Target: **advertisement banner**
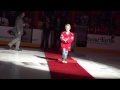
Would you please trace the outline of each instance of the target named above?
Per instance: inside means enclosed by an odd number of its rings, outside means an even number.
[[[120,50],[120,37],[116,36],[113,38],[110,36],[104,35],[100,35],[88,34],[87,39],[87,48],[92,48],[103,49],[116,50]]]
[[[33,29],[32,38],[32,43],[39,44],[41,44],[42,38],[42,30],[38,29]]]
[[[0,40],[3,41],[10,41],[14,39],[15,37],[15,35],[13,31],[13,27],[1,26],[0,27]],[[24,29],[24,33],[22,37],[21,42],[26,42],[30,43],[31,39],[31,31],[33,30],[29,29]]]
[[[24,29],[24,31],[21,41],[24,42],[30,43],[32,38],[32,34],[31,36],[32,32],[32,29]]]
[[[13,27],[1,26],[0,27],[0,40],[3,41],[12,41],[10,40],[14,39]]]

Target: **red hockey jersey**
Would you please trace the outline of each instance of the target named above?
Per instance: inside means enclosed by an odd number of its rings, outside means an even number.
[[[61,42],[61,49],[65,48],[66,49],[69,51],[71,51],[71,45],[74,39],[74,35],[71,31],[68,35],[66,32],[67,31],[63,31],[61,34],[60,38]]]

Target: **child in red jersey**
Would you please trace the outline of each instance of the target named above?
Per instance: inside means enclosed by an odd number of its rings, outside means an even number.
[[[62,54],[62,61],[63,63],[67,63],[67,60],[68,52],[71,51],[71,45],[74,39],[74,35],[71,31],[70,33],[71,25],[70,24],[66,24],[65,26],[65,30],[67,31],[63,31],[61,34],[60,38],[61,42]]]

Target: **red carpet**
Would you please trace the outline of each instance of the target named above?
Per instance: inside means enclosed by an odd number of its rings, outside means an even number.
[[[62,63],[60,57],[61,59],[61,53],[55,50],[51,50],[45,49],[45,51],[44,49],[45,53],[49,67],[51,75],[51,78],[54,79],[94,79],[88,72],[77,63],[77,61],[73,60],[69,55],[68,59],[68,63],[66,64],[64,64]]]

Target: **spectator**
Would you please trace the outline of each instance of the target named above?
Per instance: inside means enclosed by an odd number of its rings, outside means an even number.
[[[54,28],[55,26],[54,31],[54,48],[59,48],[60,46],[60,38],[59,38],[62,31],[62,26],[61,19],[59,18],[57,18],[57,20],[54,25],[55,25]],[[57,46],[57,44],[58,44],[58,45]]]
[[[50,20],[47,16],[45,23],[43,25],[43,31],[42,42],[41,47],[44,48],[44,42],[45,44],[45,48],[49,48],[49,43],[48,45],[50,33],[51,28],[50,25]]]
[[[15,23],[16,17],[17,17],[15,11],[11,11],[8,13],[8,17],[7,17],[9,22],[9,26],[13,27]]]
[[[3,26],[8,26],[9,24],[7,17],[6,19],[6,14],[4,12],[0,18],[0,25]]]

